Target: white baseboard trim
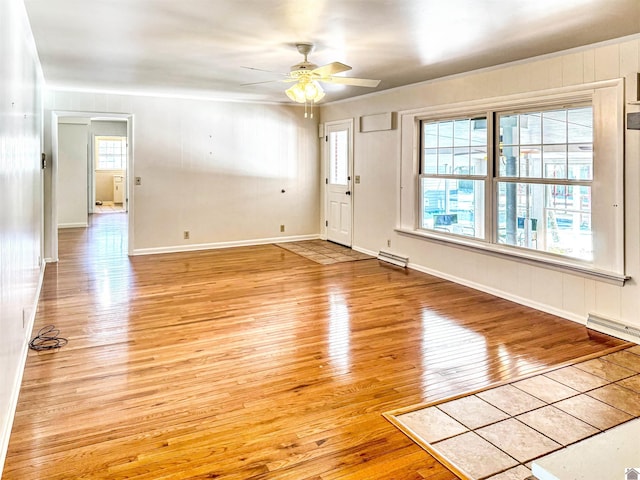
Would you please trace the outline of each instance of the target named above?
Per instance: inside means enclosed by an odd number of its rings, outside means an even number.
[[[377,256],[377,252],[371,251],[367,249],[361,247],[355,246],[351,246],[352,250],[375,257]]]
[[[640,330],[634,326],[626,324],[610,318],[600,315],[596,313],[590,312],[587,317],[586,326],[587,328],[634,343],[640,344]]]
[[[441,278],[446,280],[478,290],[516,303],[578,323],[584,325],[586,324],[586,320],[575,313],[553,307],[546,304],[540,303],[497,289],[438,271],[413,263],[409,263],[408,268]]]
[[[183,245],[163,247],[133,249],[133,255],[148,255],[166,253],[172,253],[193,251],[217,249],[270,244],[291,242],[309,240],[315,240],[321,237],[317,234],[304,235],[256,239],[235,241],[200,244]]]
[[[312,235],[307,235],[287,237],[281,238],[269,239],[265,239],[266,241],[259,243],[253,243],[253,245],[265,244],[274,243],[285,243],[301,241],[310,240],[317,240],[321,237],[317,234]]]
[[[584,325],[586,324],[586,319],[575,313],[560,309],[506,292],[498,289],[493,288],[452,275],[448,274],[413,263],[409,263],[407,268],[431,275],[462,285],[526,306],[547,313]],[[361,253],[377,257],[377,252],[353,245],[352,249]]]
[[[58,224],[58,229],[75,228],[84,228],[88,227],[88,223],[86,222],[83,223],[81,222],[77,223],[70,223]]]
[[[6,424],[2,426],[0,438],[0,478],[2,477],[2,473],[4,466],[8,449],[10,437],[14,420],[22,381],[26,363],[28,350],[28,346],[35,321],[39,299],[44,279],[44,273],[47,262],[43,262],[40,269],[38,284],[37,285],[35,295],[25,327],[25,338],[22,344],[17,374],[15,377],[11,392],[11,397],[9,405],[9,413]]]

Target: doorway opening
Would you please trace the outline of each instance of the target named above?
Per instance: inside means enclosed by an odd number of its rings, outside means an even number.
[[[133,152],[132,143],[133,115],[89,112],[53,111],[51,119],[52,167],[50,171],[50,205],[45,217],[45,236],[48,249],[47,261],[58,261],[58,231],[65,228],[91,228],[101,213],[117,213],[122,217],[113,223],[112,228],[120,230],[117,234],[124,254],[131,255],[133,250],[133,201],[128,172],[133,171]]]
[[[94,133],[107,122],[92,122],[93,138],[92,146],[93,156],[93,210],[93,214],[126,212],[126,197],[125,192],[127,167],[127,135],[101,135]],[[119,127],[126,133],[126,124]],[[116,126],[116,122],[111,122]]]

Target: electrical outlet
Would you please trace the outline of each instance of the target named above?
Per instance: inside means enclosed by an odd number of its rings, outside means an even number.
[[[141,177],[135,177],[135,185],[140,186],[141,184]]]
[[[190,232],[188,231],[184,231],[183,233],[183,237],[186,241],[187,240],[190,238]]]
[[[280,232],[285,232],[285,225],[280,225]]]

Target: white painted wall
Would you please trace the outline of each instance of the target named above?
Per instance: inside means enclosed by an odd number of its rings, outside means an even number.
[[[88,155],[89,121],[84,119],[77,119],[60,118],[58,128],[58,153],[57,157],[58,165],[57,171],[58,213],[58,228],[86,227],[88,223]]]
[[[127,95],[99,94],[52,91],[47,94],[45,102],[45,119],[51,111],[67,111],[125,113],[133,115],[134,171],[129,175],[141,178],[141,185],[132,187],[130,202],[130,218],[133,222],[134,253],[139,254],[238,245],[319,236],[319,169],[317,123],[304,118],[300,108],[280,105],[265,105]],[[184,230],[190,231],[190,240],[183,240]],[[50,149],[51,139],[45,138],[45,149]],[[50,128],[45,127],[45,136],[50,137]],[[280,233],[280,225],[285,225],[285,233]]]
[[[416,268],[584,323],[588,313],[595,313],[640,327],[640,287],[637,280],[640,276],[640,131],[625,131],[625,186],[626,192],[625,273],[634,278],[622,287],[566,273],[439,244],[429,240],[402,236],[393,230],[399,226],[398,210],[399,194],[400,144],[399,130],[355,133],[354,175],[360,175],[361,183],[354,186],[354,247],[373,252],[386,248],[389,238],[392,251],[408,255],[412,264]],[[428,107],[516,94],[618,78],[640,71],[640,37],[632,37],[591,47],[492,69],[392,90],[324,106],[321,110],[321,122],[355,118],[357,126],[359,116]],[[631,82],[628,83],[627,100],[633,100]],[[628,104],[628,111],[640,111],[640,106]]]
[[[90,126],[90,131],[92,135],[103,136],[127,136],[127,126],[126,121],[118,121],[96,120],[92,120]]]
[[[43,79],[22,0],[2,0],[0,4],[0,266],[0,329],[2,336],[0,347],[0,476],[3,467],[23,370],[27,345],[31,332],[41,277],[41,261],[42,185],[40,163],[42,120],[41,92]]]

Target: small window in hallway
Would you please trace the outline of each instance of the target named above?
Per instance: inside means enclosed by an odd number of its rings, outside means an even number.
[[[96,165],[96,170],[122,170],[126,169],[127,161],[127,137],[115,136],[96,136],[95,141]]]

